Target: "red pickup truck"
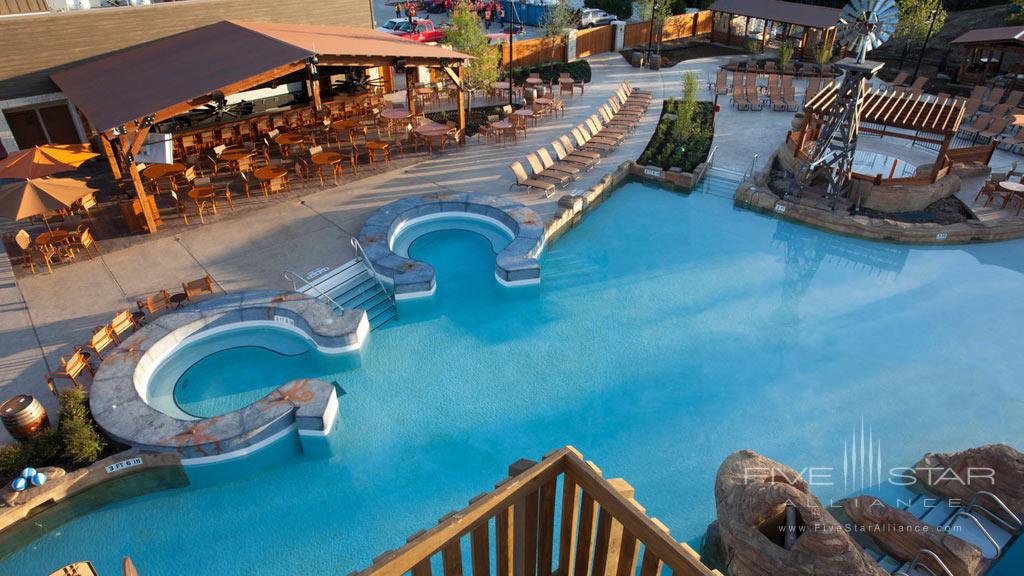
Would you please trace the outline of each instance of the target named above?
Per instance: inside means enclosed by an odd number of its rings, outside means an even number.
[[[441,42],[444,38],[444,31],[436,28],[431,20],[425,19],[414,18],[411,25],[408,18],[393,18],[377,29],[379,31],[388,33],[407,38],[419,42],[427,43],[432,42]]]

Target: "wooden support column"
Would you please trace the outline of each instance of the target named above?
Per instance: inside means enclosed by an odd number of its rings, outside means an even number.
[[[939,172],[944,166],[944,158],[948,150],[950,144],[952,140],[952,136],[947,136],[944,140],[939,150],[931,172],[930,179],[934,182]]]
[[[120,181],[122,178],[122,171],[117,157],[114,152],[109,140],[103,134],[99,134],[98,136],[103,154],[107,160],[112,172],[113,176],[116,181]]]
[[[416,111],[415,100],[415,87],[416,67],[405,67],[406,83],[406,93],[407,106],[411,115],[415,115]]]
[[[575,556],[576,542],[576,534],[579,520],[578,507],[580,490],[573,479],[567,473],[563,477],[563,482],[561,508],[560,537],[557,572],[563,576],[574,576],[573,564]]]
[[[136,131],[131,138],[122,138],[120,143],[125,156],[126,169],[130,178],[146,222],[147,228],[150,234],[157,232],[156,216],[151,211],[148,197],[145,191],[137,165],[134,158],[141,148],[146,136],[149,132],[149,126]],[[126,142],[127,150],[123,150]]]
[[[313,62],[307,62],[307,72],[309,93],[311,105],[314,112],[319,112],[322,106],[319,73],[316,66]]]
[[[459,141],[460,145],[465,145],[466,117],[466,104],[463,69],[463,65],[457,66],[458,84],[459,88],[457,101],[459,110],[458,115]]]

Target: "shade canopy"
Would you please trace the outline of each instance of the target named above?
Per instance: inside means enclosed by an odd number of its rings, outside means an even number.
[[[358,28],[224,21],[130,48],[51,75],[52,79],[97,130],[106,131],[152,116],[157,122],[210,101],[212,92],[219,91],[229,94],[251,88],[305,67],[308,59],[316,56],[322,64],[343,65],[393,65],[404,59],[408,65],[436,65],[442,61],[460,62],[471,57],[439,46],[428,45],[385,33]]]
[[[948,97],[933,97],[923,94],[916,94],[909,91],[893,94],[882,92],[870,86],[866,91],[860,109],[860,122],[952,137],[957,132],[964,115],[964,106],[961,101]],[[830,85],[821,90],[805,104],[805,114],[824,115],[831,114],[833,104],[838,93],[838,86]]]
[[[1024,26],[1014,26],[1010,27],[1002,27],[978,29],[971,30],[958,37],[951,42],[954,44],[1015,44],[1024,45]]]
[[[75,170],[84,162],[99,155],[90,151],[85,145],[77,144],[58,145],[51,145],[37,146],[29,149],[17,151],[0,161],[0,178],[25,179],[40,178],[63,172]]]
[[[86,195],[97,192],[83,181],[69,178],[43,178],[27,180],[15,180],[0,184],[0,218],[19,220],[67,208]]]
[[[780,0],[717,0],[709,7],[712,11],[732,14],[820,29],[827,29],[835,27],[843,10]]]

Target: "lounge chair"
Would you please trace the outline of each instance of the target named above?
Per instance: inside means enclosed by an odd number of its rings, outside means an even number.
[[[749,111],[751,108],[744,89],[744,85],[737,82],[733,84],[733,91],[732,100],[738,111]]]
[[[982,100],[972,97],[964,103],[964,117],[967,118],[971,117],[978,113],[982,104]]]
[[[971,136],[975,141],[981,132],[985,131],[994,120],[993,116],[986,114],[977,116],[971,126],[959,128],[961,132]]]
[[[800,104],[795,95],[795,89],[791,82],[789,83],[785,83],[783,87],[783,93],[782,97],[788,111],[794,112],[800,109]]]
[[[614,134],[610,133],[606,134],[601,133],[601,128],[592,126],[592,120],[588,119],[581,123],[578,127],[584,135],[588,136],[588,142],[594,142],[605,143],[613,146],[617,146],[622,142],[623,138],[621,134]]]
[[[562,145],[567,153],[571,156],[579,156],[592,159],[599,162],[602,157],[601,153],[581,148],[579,144],[574,144],[572,139],[567,135],[560,135],[558,140]],[[575,134],[572,135],[575,139]]]
[[[1005,88],[993,88],[986,99],[982,102],[982,109],[990,109],[1000,103],[1005,93]]]
[[[715,90],[716,94],[722,95],[727,94],[729,90],[728,83],[728,72],[724,69],[719,69],[716,75]]]
[[[645,112],[644,110],[627,109],[623,108],[615,98],[611,98],[608,102],[608,105],[616,117],[626,118],[639,121],[638,120],[644,116]]]
[[[540,160],[545,170],[550,170],[564,173],[576,180],[583,171],[580,167],[567,163],[558,162],[554,161],[546,148],[540,148],[535,153]]]
[[[978,135],[987,139],[991,140],[1002,134],[1009,124],[1010,120],[1007,118],[996,118],[989,126],[986,130],[981,131]]]
[[[62,365],[62,371],[48,373],[46,377],[49,389],[56,396],[60,394],[54,382],[56,378],[68,379],[77,387],[81,387],[79,380],[83,372],[88,372],[92,377],[96,373],[84,355],[80,350],[76,350],[67,357],[62,356],[60,360]]]
[[[783,99],[779,85],[774,81],[774,77],[769,77],[769,82],[768,86],[769,90],[769,99],[773,110],[778,111],[786,109],[786,103]]]
[[[610,126],[604,122],[595,114],[584,120],[593,133],[606,137],[613,138],[620,142],[627,136],[629,131],[626,128]]]
[[[763,110],[763,106],[760,95],[758,93],[758,88],[756,83],[748,83],[746,86],[746,97],[751,111],[755,110],[759,111]]]
[[[1024,91],[1014,90],[1009,94],[1003,104],[1010,106],[1011,108],[1015,108],[1020,105],[1022,98],[1024,98]]]
[[[600,156],[594,157],[583,155],[569,153],[563,144],[559,140],[555,140],[551,144],[556,156],[561,163],[575,166],[588,170],[600,163]]]
[[[592,140],[589,134],[579,127],[575,127],[570,131],[575,139],[577,148],[580,150],[603,153],[611,152],[614,149],[614,145],[601,141]]]
[[[983,100],[987,89],[985,85],[977,85],[972,91],[969,97],[971,99]]]
[[[213,285],[213,281],[211,276],[207,275],[204,277],[188,282],[182,284],[182,291],[190,302],[194,301],[197,296],[207,294],[211,295],[215,293]]]
[[[636,127],[638,123],[638,120],[626,117],[619,117],[614,114],[608,105],[604,105],[598,108],[602,121],[608,126],[625,130],[628,132],[632,132]]]
[[[526,158],[532,170],[534,178],[549,180],[560,186],[565,186],[573,179],[573,175],[563,172],[554,170],[546,169],[535,154],[528,154]]]
[[[166,290],[162,290],[155,294],[145,298],[147,299],[137,301],[137,308],[148,317],[163,311],[171,309],[173,305],[169,294]]]
[[[524,168],[520,162],[514,162],[509,166],[516,178],[516,182],[511,188],[519,187],[529,190],[537,190],[543,192],[549,198],[553,193],[556,185],[551,182],[529,178],[526,173]]]
[[[137,321],[130,311],[126,309],[116,315],[111,322],[110,326],[115,338],[118,342],[123,341],[122,335],[130,331],[133,332],[140,327]]]
[[[89,351],[95,355],[97,361],[102,361],[104,358],[103,354],[108,349],[117,345],[118,341],[110,325],[104,325],[96,329],[87,344],[77,347],[75,351]]]

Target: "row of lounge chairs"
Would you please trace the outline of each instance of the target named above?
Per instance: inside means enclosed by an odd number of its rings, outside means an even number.
[[[909,92],[910,94],[919,95],[923,94],[926,86],[930,79],[924,76],[916,77],[911,85],[907,87],[906,83],[909,78],[909,74],[901,70],[892,81],[888,82],[883,81],[883,85],[886,90],[891,92],[896,90],[902,88]]]
[[[744,111],[762,110],[766,100],[772,110],[794,112],[799,110],[801,105],[795,94],[792,76],[784,76],[773,74],[767,76],[767,84],[764,90],[758,85],[756,74],[752,73],[741,74],[738,72],[733,75],[733,82],[731,87],[732,95],[731,102],[736,106],[737,110]],[[810,77],[806,88],[804,102],[813,97],[820,90],[821,82],[820,77]],[[729,92],[727,72],[723,69],[718,72],[715,89],[718,94],[725,94]]]
[[[130,309],[125,309],[115,315],[109,323],[95,328],[88,342],[75,346],[73,352],[66,356],[61,355],[61,370],[46,374],[47,387],[55,396],[59,394],[56,379],[65,379],[71,381],[74,386],[81,387],[80,378],[86,373],[94,377],[95,371],[112,349],[137,330],[145,323],[161,312],[173,309],[178,305],[166,289],[137,302],[138,312],[134,313]],[[182,283],[182,303],[195,301],[200,296],[214,293],[212,278],[208,275],[194,281]]]
[[[614,150],[636,127],[647,108],[652,97],[650,93],[633,89],[628,82],[623,82],[613,97],[582,123],[571,130],[570,134],[563,135],[551,143],[551,147],[558,159],[556,163],[547,149],[542,147],[535,152],[527,155],[526,159],[532,171],[529,175],[521,162],[513,162],[510,167],[517,181],[511,187],[541,192],[550,197],[558,186],[564,186],[580,177],[583,172],[592,168],[600,162],[602,156]]]

